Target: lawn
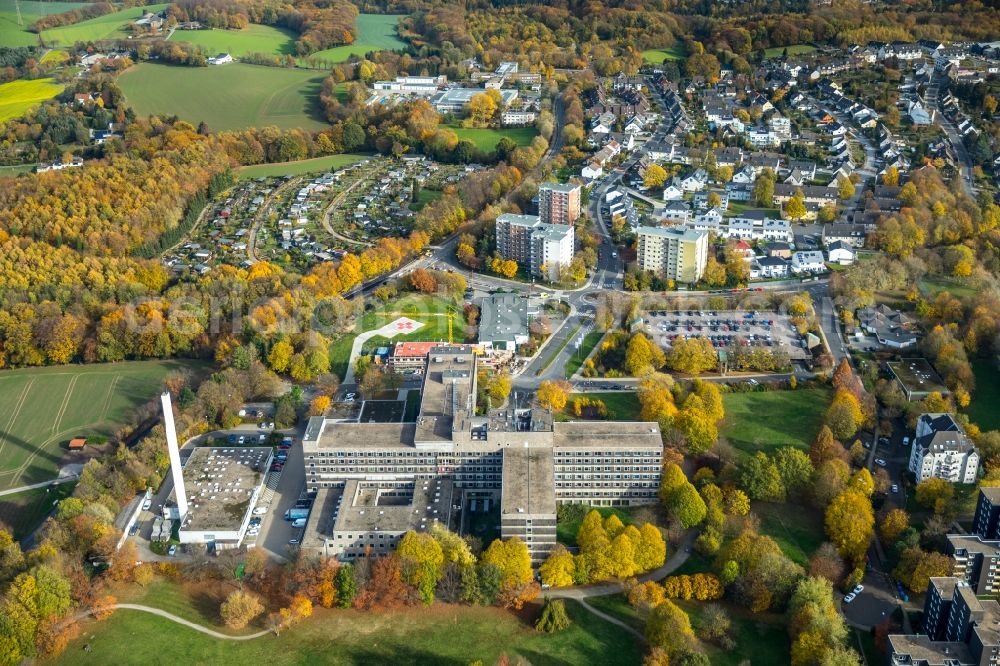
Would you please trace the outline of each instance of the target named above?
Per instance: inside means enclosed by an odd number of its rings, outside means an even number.
[[[0,85],[0,122],[19,117],[31,108],[61,93],[64,86],[49,78],[30,80],[18,80]]]
[[[78,41],[86,42],[113,39],[125,38],[129,35],[122,28],[130,22],[140,18],[144,12],[157,13],[168,7],[168,3],[163,3],[129,8],[70,25],[60,27],[45,31],[42,35],[49,45],[71,46]]]
[[[247,53],[261,53],[277,55],[295,55],[295,34],[291,30],[273,26],[257,24],[250,24],[245,30],[226,30],[220,29],[175,31],[172,38],[173,41],[190,43],[200,47],[206,55],[214,55],[218,53],[228,53],[236,58]]]
[[[362,350],[370,351],[380,346],[387,346],[399,341],[427,342],[432,341],[464,342],[464,322],[458,306],[452,301],[432,296],[412,294],[365,314],[351,331],[333,342],[330,348],[332,371],[341,377],[345,376],[354,338],[361,333],[377,329],[404,315],[425,324],[409,335],[397,335],[391,340],[382,336],[374,336],[365,342]]]
[[[976,295],[976,290],[965,282],[961,280],[938,275],[932,276],[925,276],[920,279],[918,283],[921,290],[930,296],[934,296],[943,291],[947,291],[953,296],[960,299],[968,298]]]
[[[748,662],[756,666],[784,666],[790,663],[790,647],[785,619],[781,616],[773,614],[752,614],[747,610],[726,602],[717,602],[727,611],[732,621],[731,635],[737,645],[733,650],[725,651],[713,645],[702,643],[703,647],[713,666],[736,666]],[[693,601],[676,601],[675,603],[688,613],[693,627],[697,633],[707,604]]]
[[[566,377],[570,377],[577,372],[591,352],[597,345],[603,337],[606,332],[594,329],[585,336],[581,346],[568,362],[565,369]]]
[[[775,540],[785,555],[798,564],[807,567],[809,558],[826,539],[823,528],[823,517],[808,507],[790,504],[755,502],[752,510],[761,520],[761,532]]]
[[[129,419],[135,409],[157,395],[164,377],[171,371],[197,366],[190,363],[175,361],[147,361],[77,366],[60,366],[0,371],[0,490],[44,481],[55,477],[64,457],[66,441],[75,436],[109,435]]]
[[[469,140],[482,152],[492,152],[500,140],[505,137],[509,138],[519,146],[529,145],[537,134],[537,130],[531,127],[523,127],[499,129],[487,128],[465,128],[453,125],[447,125],[448,128],[453,130],[460,140]]]
[[[443,192],[439,190],[421,189],[417,195],[417,200],[410,204],[409,208],[414,212],[418,212],[426,206],[443,196]]]
[[[75,480],[45,488],[39,488],[10,495],[0,496],[0,525],[5,525],[11,529],[15,540],[21,540],[38,527],[60,500],[71,495],[76,485]]]
[[[16,176],[32,172],[36,165],[34,164],[23,164],[21,165],[12,165],[0,166],[0,177],[9,176]]]
[[[289,175],[297,175],[306,173],[334,171],[367,158],[365,155],[351,154],[338,154],[290,162],[263,164],[243,167],[239,168],[238,177],[241,179],[263,177],[271,177]]]
[[[624,593],[587,598],[587,603],[594,608],[621,620],[641,633],[645,633],[645,619],[639,611],[630,605]]]
[[[196,124],[204,120],[212,131],[272,126],[284,129],[300,128],[317,131],[328,126],[318,115],[318,96],[323,76],[312,71],[238,64],[194,68],[152,63],[144,63],[131,68],[119,76],[118,82],[130,105],[141,115],[175,115]]]
[[[608,413],[607,421],[639,421],[641,408],[634,392],[624,392],[602,392],[574,393],[570,394],[570,399],[584,397],[603,401],[607,407]],[[564,414],[558,417],[562,420],[572,420],[572,416]]]
[[[42,2],[31,0],[23,0],[19,2],[22,21],[22,25],[18,25],[16,5],[14,0],[0,0],[0,45],[11,47],[37,45],[39,41],[38,35],[27,30],[36,20],[44,16],[80,8],[90,3],[62,2],[57,1],[49,2]]]
[[[765,50],[765,58],[772,58],[781,56],[787,48],[789,57],[790,56],[806,54],[816,51],[816,47],[808,44],[800,44],[784,47],[773,47]]]
[[[972,400],[967,410],[970,420],[977,425],[984,431],[1000,429],[1000,410],[996,409],[1000,402],[1000,373],[993,359],[977,359],[972,365],[977,387],[972,393]]]
[[[758,451],[767,451],[784,446],[807,449],[815,438],[822,424],[824,413],[830,401],[830,391],[826,388],[807,389],[724,394],[725,418],[719,433],[726,438],[733,447],[744,454],[751,455]]]
[[[353,44],[335,47],[314,53],[300,60],[308,61],[315,60],[330,63],[344,62],[354,55],[360,57],[369,52],[383,50],[397,50],[406,48],[406,43],[399,38],[396,29],[400,15],[360,14],[356,20],[357,38]]]
[[[684,59],[686,55],[685,49],[681,44],[673,47],[665,49],[650,49],[642,51],[642,56],[645,62],[656,65],[662,64],[666,60],[673,60],[675,61]]]
[[[316,609],[313,616],[276,637],[270,634],[254,640],[235,642],[218,640],[147,613],[120,610],[103,623],[85,622],[80,638],[70,644],[59,660],[62,664],[153,663],[190,663],[207,664],[240,663],[353,665],[358,664],[409,664],[455,666],[477,660],[493,665],[505,653],[515,662],[519,657],[537,666],[594,663],[612,666],[639,663],[641,655],[633,636],[591,614],[574,601],[565,602],[573,623],[567,630],[551,635],[540,633],[514,615],[495,608],[451,606],[446,605],[377,614],[354,611]]]

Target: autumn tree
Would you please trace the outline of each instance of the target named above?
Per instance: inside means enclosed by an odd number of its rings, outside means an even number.
[[[708,371],[716,369],[718,365],[718,354],[708,339],[700,337],[688,339],[679,338],[673,341],[670,351],[666,356],[666,363],[669,368],[678,372],[696,375]]]
[[[838,198],[843,201],[848,200],[854,196],[855,192],[855,187],[852,181],[848,178],[841,175],[837,180],[837,186]]]
[[[794,221],[798,221],[806,215],[806,209],[803,195],[801,190],[797,190],[793,196],[784,203],[784,212],[788,218]]]
[[[258,596],[243,590],[236,590],[230,593],[220,608],[220,614],[227,627],[238,630],[243,629],[253,620],[264,612],[265,609]]]
[[[540,577],[543,584],[553,587],[564,587],[572,585],[574,581],[575,565],[573,555],[561,544],[557,544],[545,561],[539,568]]]
[[[643,177],[643,183],[646,188],[662,188],[667,180],[668,175],[662,166],[654,163],[647,167]]]
[[[909,526],[909,516],[903,509],[893,508],[884,515],[881,520],[879,526],[879,534],[884,544],[888,546],[893,544]]]
[[[310,402],[309,409],[309,416],[322,416],[328,411],[331,405],[331,398],[326,395],[318,395]]]
[[[434,591],[440,576],[441,568],[444,562],[444,555],[440,543],[429,532],[416,532],[411,530],[404,534],[396,548],[396,554],[402,562],[404,580],[417,589],[425,605],[432,605],[434,598]]]
[[[565,407],[572,388],[570,384],[564,380],[544,380],[539,386],[536,393],[536,399],[542,407],[557,413],[562,411]]]
[[[874,532],[874,514],[869,498],[856,490],[848,489],[833,499],[826,511],[825,519],[826,533],[837,547],[843,557],[856,561],[862,558],[870,543]]]
[[[854,435],[864,422],[864,414],[858,398],[849,390],[842,388],[837,390],[833,399],[824,416],[824,422],[829,428],[834,437],[845,440]]]
[[[627,372],[633,376],[639,376],[648,372],[662,367],[665,362],[665,358],[661,349],[642,332],[636,332],[629,341],[626,351],[624,365]]]
[[[501,574],[501,585],[508,588],[512,588],[528,584],[532,579],[532,571],[530,555],[527,547],[518,537],[513,537],[505,541],[498,539],[494,540],[482,555],[481,563],[495,565]]]
[[[694,635],[688,615],[670,600],[665,600],[660,604],[652,609],[647,620],[645,634],[647,640],[651,646],[662,648],[672,656],[678,654],[692,646]]]

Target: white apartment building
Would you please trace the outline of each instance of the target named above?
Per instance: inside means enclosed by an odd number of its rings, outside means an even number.
[[[918,483],[931,478],[940,478],[953,483],[975,483],[978,471],[979,457],[978,452],[962,428],[954,419],[952,415],[945,413],[930,413],[921,415],[917,423],[914,442],[909,463],[909,470],[914,473]]]
[[[511,214],[507,213],[496,217],[496,234],[497,250],[503,258],[513,260],[528,268],[531,274],[551,280],[558,280],[560,269],[569,265],[573,258],[575,235],[572,224],[548,224],[541,222],[538,216]]]

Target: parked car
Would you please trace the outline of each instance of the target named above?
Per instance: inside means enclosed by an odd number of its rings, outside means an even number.
[[[289,539],[288,544],[291,545],[295,545],[299,544],[299,540],[296,538],[291,538],[293,539]]]
[[[876,464],[882,467],[886,467],[887,463],[885,460],[880,458],[876,458],[875,461]]]
[[[170,545],[167,551],[168,556],[175,556],[177,551],[177,546],[173,544],[171,545]]]
[[[262,515],[267,513],[267,508],[265,507],[258,507],[253,510],[253,514],[256,515]]]
[[[351,402],[355,401],[356,397],[356,393],[351,392],[353,393],[347,393],[344,398],[345,402]]]
[[[149,510],[151,508],[152,500],[150,499],[145,499],[142,504],[142,510],[145,511]]]
[[[847,594],[843,599],[844,603],[850,603],[856,598],[856,594],[852,593]]]
[[[897,484],[892,484],[891,488],[891,492],[893,493],[897,493],[899,492],[899,488]]]
[[[858,584],[852,591],[853,594],[857,595],[861,593],[864,589],[864,585],[862,584]]]

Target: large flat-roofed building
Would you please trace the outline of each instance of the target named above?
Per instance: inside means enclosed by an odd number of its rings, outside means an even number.
[[[530,236],[539,223],[539,216],[504,213],[496,218],[495,226],[497,250],[502,257],[513,260],[523,265],[527,265],[530,260],[531,247]]]
[[[538,194],[539,202],[539,218],[543,223],[572,225],[579,218],[581,207],[581,189],[579,185],[553,183],[545,183],[540,185]]]
[[[554,480],[553,447],[544,445],[533,447],[528,446],[522,447],[513,446],[504,450],[502,468],[501,514],[500,524],[501,537],[507,539],[516,536],[526,543],[534,565],[540,564],[556,544],[556,506]]]
[[[188,511],[182,516],[179,537],[181,543],[206,543],[218,549],[238,547],[247,530],[253,509],[262,491],[273,453],[272,447],[236,447],[230,448],[198,447],[193,449],[182,469]],[[176,487],[167,503],[176,506]]]
[[[516,352],[517,347],[528,342],[530,335],[529,322],[528,299],[521,298],[516,294],[494,294],[484,298],[480,307],[479,343],[490,350]],[[426,354],[422,362],[426,363]]]
[[[407,530],[424,530],[436,519],[457,532],[475,507],[500,502],[500,530],[503,537],[518,536],[527,542],[535,563],[544,558],[554,544],[555,512],[560,503],[582,503],[599,506],[626,506],[656,503],[664,448],[657,423],[582,422],[554,423],[551,413],[532,404],[524,395],[517,396],[507,408],[478,416],[475,411],[477,355],[464,347],[440,346],[429,351],[423,376],[421,403],[415,423],[363,423],[318,417],[311,418],[302,441],[307,489],[318,494],[302,546],[344,559],[354,559],[369,545],[390,544]],[[440,493],[441,503],[419,500],[424,484]],[[408,511],[395,510],[388,497],[401,497],[412,509]]]
[[[708,251],[708,232],[681,228],[659,227],[639,227],[637,231],[638,243],[638,263],[640,268],[679,282],[690,283],[696,282],[702,277],[707,263]]]
[[[886,368],[903,391],[909,401],[917,401],[928,397],[931,393],[936,392],[946,397],[950,395],[950,391],[944,383],[941,377],[925,358],[905,358],[898,361],[886,361]]]
[[[392,81],[377,81],[373,83],[373,89],[377,91],[396,93],[405,93],[429,95],[435,93],[443,86],[447,84],[447,76],[442,75],[438,76],[401,76]]]
[[[481,88],[451,88],[435,94],[431,99],[431,104],[439,113],[462,113],[469,102],[475,95],[485,93]],[[501,97],[500,106],[503,110],[517,99],[518,91],[511,89],[498,90]]]

